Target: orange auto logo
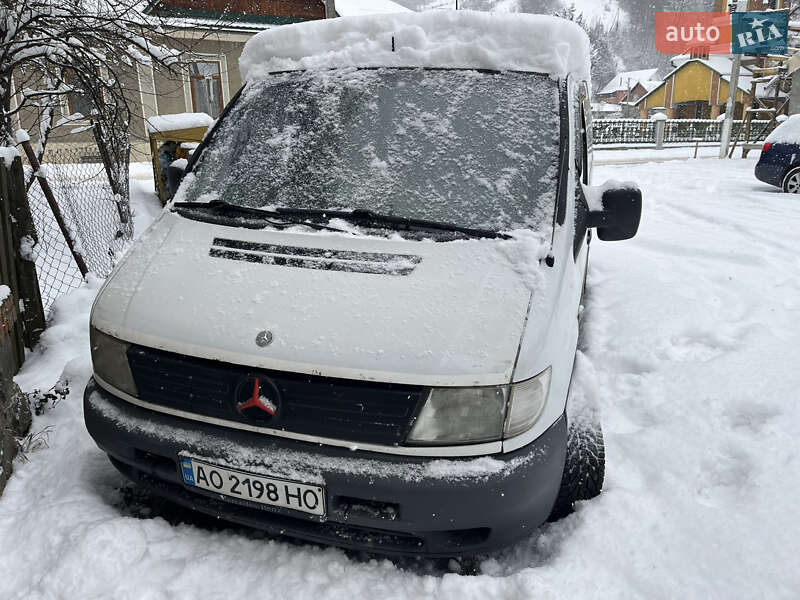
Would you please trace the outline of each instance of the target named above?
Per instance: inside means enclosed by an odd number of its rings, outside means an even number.
[[[657,50],[663,54],[678,55],[694,49],[703,49],[710,54],[731,54],[732,27],[730,13],[724,12],[657,12],[655,16],[655,40]]]
[[[249,420],[260,422],[273,422],[279,417],[280,399],[280,393],[275,384],[268,378],[261,376],[248,375],[241,380],[237,386],[235,394],[236,400],[236,409],[238,413]]]
[[[664,54],[676,55],[694,52],[703,52],[709,54],[782,54],[787,51],[788,37],[788,11],[745,11],[732,13],[722,12],[656,12],[655,17],[655,44],[658,51]]]

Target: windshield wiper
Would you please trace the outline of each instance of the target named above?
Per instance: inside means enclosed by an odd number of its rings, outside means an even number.
[[[368,226],[389,227],[396,230],[420,230],[456,232],[470,237],[483,238],[499,238],[508,239],[507,235],[496,231],[467,227],[451,223],[383,214],[367,209],[360,208],[349,211],[339,210],[295,208],[280,207],[274,210],[280,215],[300,216],[301,217],[320,216],[328,218],[339,218],[361,225]]]
[[[214,200],[208,203],[188,202],[177,202],[173,204],[173,209],[179,212],[182,216],[186,216],[186,211],[190,212],[210,214],[218,218],[234,220],[244,218],[251,219],[260,223],[265,223],[280,228],[296,225],[305,226],[317,230],[323,230],[344,233],[350,233],[345,230],[306,220],[286,220],[287,214],[265,209],[261,209],[236,205],[220,200]],[[244,227],[248,227],[246,223],[237,223]]]

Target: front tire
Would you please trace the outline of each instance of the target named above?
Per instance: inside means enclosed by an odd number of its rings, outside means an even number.
[[[796,166],[789,170],[784,177],[782,184],[782,188],[783,192],[788,193],[796,194],[800,193],[800,166]]]
[[[603,434],[599,421],[577,421],[568,423],[567,452],[559,492],[548,520],[555,521],[572,514],[576,502],[591,499],[598,496],[602,491],[605,469],[605,458]]]

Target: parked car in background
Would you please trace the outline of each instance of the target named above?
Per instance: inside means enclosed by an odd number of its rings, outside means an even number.
[[[90,318],[94,376],[85,391],[85,419],[89,432],[121,472],[143,486],[193,509],[283,535],[381,553],[454,556],[484,552],[518,541],[547,519],[567,515],[575,502],[599,495],[604,474],[602,432],[595,421],[568,423],[565,411],[574,365],[591,229],[602,240],[624,240],[637,234],[642,193],[630,183],[590,187],[592,158],[588,39],[578,25],[553,17],[475,13],[464,11],[347,18],[275,28],[252,38],[241,60],[248,81],[190,159],[176,197],[126,257],[98,295]]]
[[[755,168],[755,177],[761,181],[780,188],[787,193],[800,193],[800,115],[793,115],[781,124],[768,136],[762,149],[760,158]]]

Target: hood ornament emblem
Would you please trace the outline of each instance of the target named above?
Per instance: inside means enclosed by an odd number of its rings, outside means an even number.
[[[247,375],[240,380],[235,390],[235,409],[241,416],[253,421],[261,423],[271,422],[278,419],[281,402],[280,392],[274,382],[268,378],[257,375]]]
[[[267,330],[263,330],[256,335],[255,342],[258,347],[265,347],[270,345],[273,341],[273,335],[271,331]]]

